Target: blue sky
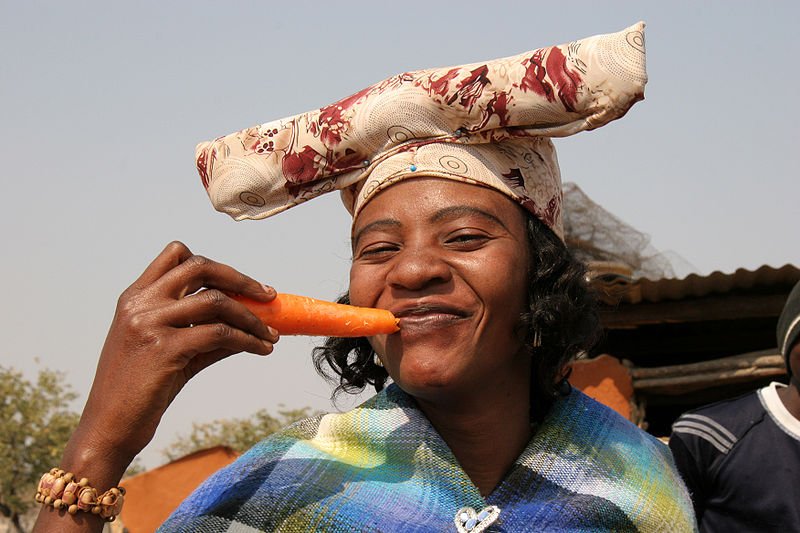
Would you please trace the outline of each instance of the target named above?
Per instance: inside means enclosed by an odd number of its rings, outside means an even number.
[[[797,2],[402,2],[68,2],[26,1],[0,4],[0,149],[4,166],[0,275],[7,281],[0,313],[4,343],[2,362],[33,376],[42,366],[62,370],[84,400],[118,295],[171,239],[181,239],[197,252],[229,264],[284,291],[331,299],[347,288],[349,218],[334,194],[265,221],[237,223],[212,210],[193,165],[196,142],[331,103],[387,76],[408,70],[478,61],[622,29],[639,20],[646,21],[649,81],[645,101],[636,105],[626,117],[599,130],[556,141],[564,180],[576,182],[597,202],[630,225],[650,235],[655,248],[680,254],[699,273],[800,263],[796,227],[800,213],[798,80],[796,25],[800,12]],[[240,354],[201,374],[177,399],[144,457],[149,465],[159,464],[158,451],[194,422],[249,414],[263,406],[275,412],[279,404],[330,409],[329,387],[313,373],[309,353],[315,339],[285,338],[268,360]]]

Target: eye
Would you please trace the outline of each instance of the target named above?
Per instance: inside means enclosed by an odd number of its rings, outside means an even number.
[[[392,243],[380,242],[378,243],[373,243],[365,245],[358,253],[358,257],[372,259],[376,259],[388,256],[400,249],[399,246]]]
[[[482,247],[487,242],[491,239],[489,236],[482,232],[472,230],[470,231],[462,231],[449,236],[446,241],[447,245],[458,250],[464,250],[468,251]]]

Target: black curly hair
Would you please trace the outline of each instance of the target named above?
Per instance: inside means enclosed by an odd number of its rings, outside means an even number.
[[[588,353],[599,339],[600,329],[595,298],[587,283],[585,265],[573,256],[561,240],[546,226],[533,216],[527,216],[527,240],[533,260],[528,277],[528,311],[521,315],[520,327],[527,330],[526,345],[533,362],[531,373],[531,415],[534,421],[540,421],[548,411],[559,391],[566,389],[567,365],[583,352]],[[388,375],[385,369],[375,364],[375,353],[366,338],[331,338],[313,350],[313,360],[317,372],[330,381],[339,384],[333,392],[334,397],[342,392],[358,394],[369,384],[379,391],[384,388]],[[338,298],[338,303],[349,303],[349,293]],[[535,331],[539,331],[539,340],[535,341]]]

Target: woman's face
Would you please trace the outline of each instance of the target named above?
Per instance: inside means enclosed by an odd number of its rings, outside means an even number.
[[[400,319],[399,333],[370,337],[370,343],[381,358],[390,376],[407,392],[419,398],[434,399],[437,395],[467,393],[479,387],[508,392],[515,387],[528,387],[531,363],[523,348],[524,332],[519,329],[520,315],[526,310],[529,261],[525,216],[521,208],[510,199],[495,190],[444,179],[416,178],[393,185],[377,195],[362,209],[353,228],[353,260],[350,276],[351,304],[389,309]]]

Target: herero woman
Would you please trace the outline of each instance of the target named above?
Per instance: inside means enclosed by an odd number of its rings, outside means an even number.
[[[591,347],[597,324],[583,269],[563,244],[561,182],[551,137],[597,128],[625,114],[643,95],[645,81],[643,24],[621,31],[487,62],[400,74],[318,110],[244,130],[198,146],[198,168],[213,205],[237,219],[268,217],[329,191],[339,191],[353,218],[349,301],[355,305],[388,309],[400,319],[400,332],[362,338],[329,340],[315,354],[317,365],[339,376],[341,388],[358,389],[372,383],[380,393],[353,411],[307,419],[267,439],[202,485],[164,524],[163,531],[691,531],[695,528],[688,496],[664,445],[568,385],[568,362]],[[225,265],[193,255],[185,245],[171,243],[121,297],[80,426],[70,441],[60,467],[90,480],[81,487],[59,469],[49,476],[39,528],[88,530],[101,524],[85,508],[111,518],[122,502],[114,488],[130,460],[147,444],[170,401],[196,372],[238,351],[269,354],[280,334],[228,295],[236,293],[267,302],[276,292]],[[94,502],[69,504],[81,493]],[[114,385],[126,381],[127,392]]]

